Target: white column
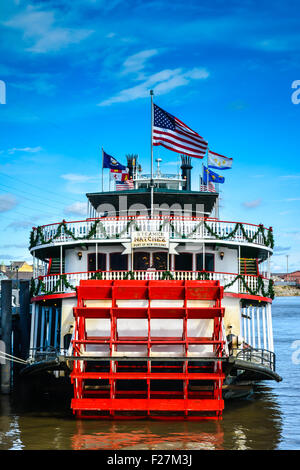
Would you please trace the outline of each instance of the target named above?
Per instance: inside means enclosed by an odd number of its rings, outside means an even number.
[[[261,307],[258,307],[256,313],[257,311],[257,334],[258,344],[258,348],[261,348],[261,342],[260,325],[260,315]]]
[[[246,315],[246,308],[242,309],[244,310],[243,315],[244,313],[243,324],[244,340],[246,343],[247,341],[247,331],[246,320],[247,322]]]
[[[252,307],[251,319],[252,323],[252,345],[254,349],[256,347],[255,336],[255,312],[257,308],[258,307]]]
[[[262,309],[263,326],[263,348],[266,349],[267,349],[266,342],[266,325],[265,312],[266,314],[265,310],[266,310],[264,306]]]
[[[248,306],[247,309],[247,319],[248,335],[248,343],[251,347],[252,344],[251,341],[251,337],[250,320],[250,310]]]
[[[273,353],[274,351],[274,346],[273,335],[272,318],[272,313],[271,304],[268,304],[269,313],[270,325],[270,333],[271,347],[270,349]]]
[[[98,243],[96,243],[95,249],[96,247],[95,254],[96,260],[95,258],[96,264],[96,270],[98,270]]]

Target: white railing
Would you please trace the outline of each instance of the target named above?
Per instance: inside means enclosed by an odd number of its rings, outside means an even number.
[[[153,218],[145,217],[107,217],[99,219],[92,219],[81,221],[58,223],[34,228],[32,233],[34,241],[31,246],[32,250],[35,246],[51,243],[57,244],[79,240],[130,239],[132,232],[137,230],[142,231],[159,231],[167,234],[172,239],[210,239],[214,240],[218,239],[248,243],[253,243],[257,245],[269,246],[268,239],[268,229],[257,225],[242,223],[237,227],[237,222],[222,221],[214,219],[208,219],[189,217],[154,217]]]
[[[34,280],[36,292],[33,295],[43,295],[59,293],[70,293],[75,291],[76,286],[78,286],[81,280],[96,279],[97,275],[103,280],[122,280],[126,279],[145,280],[160,280],[164,279],[183,280],[218,280],[226,292],[241,294],[248,294],[257,290],[259,286],[258,281],[260,277],[251,275],[243,275],[244,282],[233,273],[208,272],[190,271],[100,271],[69,273],[41,276]],[[263,289],[267,292],[270,280],[265,278],[261,278],[263,281]],[[256,295],[263,295],[263,293],[258,291]]]

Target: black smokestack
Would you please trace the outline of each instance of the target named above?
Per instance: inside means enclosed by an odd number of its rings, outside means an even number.
[[[129,170],[129,178],[133,178],[134,174],[135,174],[136,170],[138,155],[132,154],[128,154],[130,155],[126,155],[127,159],[127,166]]]
[[[182,162],[181,166],[182,174],[182,178],[185,179],[185,183],[183,189],[187,191],[190,191],[191,189],[191,171],[193,167],[192,168],[191,161],[191,157],[182,155],[181,158]]]

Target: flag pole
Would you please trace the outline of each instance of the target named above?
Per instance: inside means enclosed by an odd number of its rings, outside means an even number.
[[[151,177],[150,181],[151,201],[151,219],[153,216],[153,190],[154,186],[153,181],[153,90],[150,90],[151,102]]]
[[[103,191],[103,171],[104,157],[103,146],[102,148],[102,193]]]

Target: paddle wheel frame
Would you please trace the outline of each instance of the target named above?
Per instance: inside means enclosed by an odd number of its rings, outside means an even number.
[[[222,368],[222,361],[217,359],[224,356],[225,339],[223,337],[222,320],[225,309],[221,307],[223,288],[218,281],[176,281],[172,280],[156,281],[139,281],[131,280],[115,281],[90,280],[81,282],[77,289],[77,307],[74,307],[75,328],[74,337],[72,341],[74,361],[71,378],[74,388],[74,397],[70,405],[78,418],[125,419],[149,418],[158,419],[221,419],[224,403],[222,397],[222,385],[225,377]],[[154,336],[151,324],[154,320],[167,320],[171,325],[173,320],[182,320],[182,332],[180,336]],[[147,334],[138,335],[138,327],[133,336],[123,336],[117,324],[122,319],[127,319],[133,326],[136,319],[144,319],[147,323]],[[110,325],[110,334],[105,336],[90,336],[87,331],[87,323],[89,319],[107,319]],[[205,321],[212,325],[211,336],[189,336],[189,320]],[[193,351],[194,346],[208,347],[212,350],[211,357]],[[182,352],[175,355],[167,350],[181,347]],[[135,357],[133,351],[139,348],[147,352]],[[102,348],[102,352],[88,352],[91,347]],[[165,351],[161,357],[157,351],[160,347]],[[97,354],[101,354],[101,359],[97,360]]]

